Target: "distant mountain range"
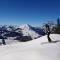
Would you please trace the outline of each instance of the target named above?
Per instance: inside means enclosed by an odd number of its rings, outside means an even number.
[[[0,40],[2,35],[2,37],[8,37],[6,38],[11,37],[16,40],[22,41],[26,41],[30,40],[35,39],[42,36],[43,35],[45,35],[45,32],[43,31],[44,30],[39,27],[34,27],[28,24],[23,24],[25,25],[17,26],[0,26]]]

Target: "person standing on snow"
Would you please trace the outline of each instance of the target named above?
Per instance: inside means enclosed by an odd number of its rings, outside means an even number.
[[[52,42],[51,37],[50,39],[50,35],[51,33],[50,28],[48,24],[46,24],[45,27],[46,27],[46,31],[48,42]]]

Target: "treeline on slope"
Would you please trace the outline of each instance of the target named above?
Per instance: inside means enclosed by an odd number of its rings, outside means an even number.
[[[42,27],[46,33],[46,30],[45,27],[46,29],[45,25],[48,24],[50,28],[51,33],[54,34],[60,34],[60,20],[59,17],[56,21],[56,22],[49,21],[49,22],[43,24],[43,27]]]
[[[56,25],[54,26],[52,30],[54,32],[52,33],[60,34],[60,19],[58,17]]]

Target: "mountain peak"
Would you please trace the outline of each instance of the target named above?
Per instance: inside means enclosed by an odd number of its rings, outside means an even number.
[[[20,28],[24,29],[27,28],[25,29],[30,29],[30,26],[32,25],[26,24],[22,25],[21,24]]]

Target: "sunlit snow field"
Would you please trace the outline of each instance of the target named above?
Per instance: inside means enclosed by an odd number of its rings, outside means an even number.
[[[49,44],[46,36],[39,37],[41,38],[36,39],[26,42],[20,42],[13,40],[15,41],[11,40],[8,40],[10,39],[6,40],[6,45],[0,45],[0,60],[60,60],[60,35],[56,34],[51,34],[51,36],[50,36],[53,41],[58,41],[54,43],[55,42],[50,43]],[[42,45],[42,43],[43,43],[43,44]]]

